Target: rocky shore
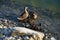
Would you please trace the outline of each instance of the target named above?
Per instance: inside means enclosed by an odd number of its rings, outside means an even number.
[[[0,40],[56,40],[56,38],[54,38],[51,34],[47,34],[46,37],[44,32],[34,31],[34,30],[23,27],[19,27],[13,24],[15,23],[13,22],[12,26],[13,25],[12,27],[11,24],[12,22],[9,20],[0,18]],[[10,25],[5,25],[8,24]],[[9,23],[9,21],[10,21],[10,22]],[[49,39],[49,37],[50,37],[50,38]]]

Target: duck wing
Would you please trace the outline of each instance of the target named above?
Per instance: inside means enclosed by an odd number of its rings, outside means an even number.
[[[28,18],[28,14],[24,12],[19,16],[19,20],[23,20],[27,18]]]

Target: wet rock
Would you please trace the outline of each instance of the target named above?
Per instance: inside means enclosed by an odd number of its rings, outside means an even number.
[[[11,36],[12,37],[7,37],[3,40],[15,40],[15,38]]]
[[[2,24],[0,24],[0,28],[3,28],[4,25]]]
[[[51,40],[57,40],[53,37],[51,37]]]
[[[39,39],[37,40],[42,40],[44,36],[44,33],[39,32],[29,29],[22,27],[14,27],[14,29],[18,31],[20,33],[29,34],[34,36],[31,36],[35,39],[33,40],[37,39],[35,40]],[[32,38],[31,37],[31,39],[32,39]]]
[[[32,37],[28,40],[34,40]]]
[[[16,36],[20,37],[18,39],[18,40],[22,39],[20,40],[43,40],[41,39],[40,38],[38,34],[30,34],[26,33],[28,34],[23,33],[19,33],[19,35],[17,34],[18,32],[17,31],[15,32],[11,35],[15,37]],[[17,32],[17,33],[16,34],[16,32]]]

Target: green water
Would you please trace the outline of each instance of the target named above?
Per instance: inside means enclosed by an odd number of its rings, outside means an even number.
[[[56,12],[60,12],[60,4],[59,6],[60,2],[59,3],[60,0],[13,0],[11,1],[15,1],[21,5],[30,5],[34,7],[39,7],[40,8],[52,10]]]

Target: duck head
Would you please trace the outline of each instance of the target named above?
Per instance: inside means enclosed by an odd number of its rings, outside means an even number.
[[[28,8],[29,7],[24,7],[25,12]]]
[[[33,12],[33,18],[36,19],[37,19],[37,14],[34,14]]]

